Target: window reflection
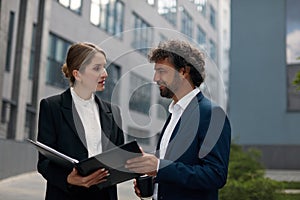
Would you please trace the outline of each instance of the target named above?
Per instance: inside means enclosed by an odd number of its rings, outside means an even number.
[[[185,34],[189,37],[190,40],[192,40],[193,36],[193,20],[190,14],[183,8],[182,12],[181,21],[181,32]]]
[[[115,35],[113,36],[121,38],[122,36],[123,27],[124,11],[124,5],[121,1],[117,0],[92,0],[91,3],[90,22],[95,25],[109,33]]]
[[[176,21],[177,7],[177,0],[158,0],[158,13],[166,18],[171,24],[176,25]]]
[[[139,51],[146,56],[148,52],[153,40],[153,30],[148,23],[141,18],[135,13],[133,13],[134,21],[134,38],[132,43],[132,47]]]
[[[65,7],[79,14],[81,13],[82,0],[58,0],[59,3]]]
[[[206,16],[206,10],[207,4],[207,0],[189,0],[192,2],[197,6],[197,11],[201,12],[203,16]]]
[[[296,75],[300,70],[300,59],[296,59],[300,57],[300,14],[299,10],[300,6],[300,0],[286,0],[286,54],[287,70],[286,75],[287,73],[287,80],[288,86],[287,91],[287,110],[293,112],[295,111],[300,112],[300,93],[296,90],[296,86],[292,84],[294,79],[295,79]]]
[[[298,0],[287,0],[287,4],[286,5],[287,9],[286,14],[287,20],[286,35],[287,33],[286,40],[286,51],[287,63],[289,64],[296,63],[300,63],[300,60],[296,60],[300,55],[300,14],[299,10],[300,6],[300,1]]]

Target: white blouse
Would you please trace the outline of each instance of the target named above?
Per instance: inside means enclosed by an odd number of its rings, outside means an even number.
[[[86,100],[83,99],[76,94],[73,87],[71,87],[71,94],[77,111],[83,125],[87,144],[88,152],[88,156],[91,157],[98,154],[102,152],[101,137],[101,128],[100,117],[99,108],[96,102],[95,101],[95,96],[93,93],[90,99]]]

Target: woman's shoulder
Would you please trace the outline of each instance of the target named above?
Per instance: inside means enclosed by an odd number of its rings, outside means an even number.
[[[57,94],[43,98],[41,101],[41,102],[45,101],[49,103],[54,103],[59,104],[61,103],[63,98],[66,97],[72,98],[71,97],[71,95],[69,90],[65,90],[65,91],[59,94]]]

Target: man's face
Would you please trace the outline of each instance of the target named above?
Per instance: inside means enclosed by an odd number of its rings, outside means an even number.
[[[160,92],[160,96],[168,98],[173,98],[177,91],[180,86],[180,78],[177,70],[175,70],[174,66],[168,61],[168,57],[167,59],[160,60],[156,62],[154,68],[155,72],[153,80],[159,85]]]

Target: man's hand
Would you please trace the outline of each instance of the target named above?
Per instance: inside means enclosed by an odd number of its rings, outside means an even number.
[[[146,174],[149,176],[156,176],[157,173],[158,159],[157,157],[151,154],[146,153],[141,149],[143,154],[142,156],[130,159],[131,160],[127,160],[125,167],[131,171],[134,171],[135,173]]]
[[[102,169],[100,169],[87,176],[83,177],[79,175],[77,169],[73,168],[72,172],[68,175],[67,180],[68,183],[72,185],[82,186],[88,188],[93,185],[98,184],[107,180],[106,177],[109,176],[108,170]]]

